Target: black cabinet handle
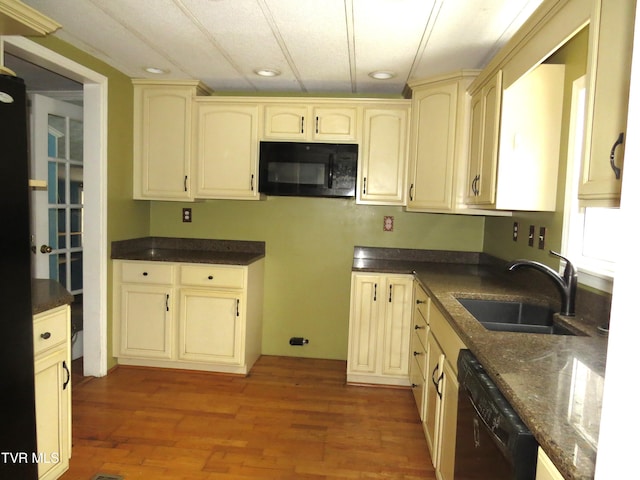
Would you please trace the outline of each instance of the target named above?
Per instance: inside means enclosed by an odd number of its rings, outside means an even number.
[[[51,333],[49,332],[45,332],[41,334],[40,333],[40,337],[45,340],[49,339],[51,337]]]
[[[320,117],[316,116],[315,121],[315,133],[318,134],[319,132],[319,118]]]
[[[214,277],[211,275],[210,274],[207,278],[209,279],[207,280],[213,280]]]
[[[414,199],[413,196],[414,184],[411,184],[410,187],[409,196],[411,201],[415,200]]]
[[[141,274],[144,276],[148,276],[148,271],[147,273],[146,271]]]
[[[427,302],[428,301],[416,300],[416,304],[420,305],[421,304],[426,304]]]
[[[236,301],[236,316],[239,317],[239,305],[240,301],[238,298]]]
[[[414,358],[415,357],[421,355],[421,352],[415,351],[413,353]]]
[[[424,329],[425,327],[419,325],[415,325],[414,328],[415,330]]]
[[[363,179],[363,195],[366,195],[366,182],[367,180],[365,176]]]
[[[392,285],[390,285],[389,288],[389,300],[388,300],[391,304],[392,300]]]
[[[62,366],[67,375],[67,377],[64,383],[63,384],[63,390],[65,390],[70,382],[71,377],[69,368],[68,367],[65,360],[62,365]]]
[[[253,173],[251,176],[250,186],[250,190],[253,191],[254,191],[254,179],[255,175]]]
[[[304,116],[302,116],[301,119],[301,133],[304,133]]]
[[[188,191],[187,186],[187,180],[188,178],[185,174],[184,181],[184,191],[186,192]]]
[[[374,284],[374,294],[373,301],[377,301],[377,284]]]
[[[165,305],[167,313],[169,310],[169,294],[166,294]]]
[[[610,154],[610,163],[611,167],[614,172],[616,179],[620,180],[621,169],[615,165],[615,151],[617,147],[621,145],[624,141],[624,133],[621,132],[612,147]]]

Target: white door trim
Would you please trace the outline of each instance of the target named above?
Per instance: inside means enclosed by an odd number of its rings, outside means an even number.
[[[26,38],[12,36],[3,38],[6,51],[19,57],[83,84],[84,88],[84,143],[85,165],[84,173],[85,193],[84,278],[84,339],[84,375],[103,376],[107,374],[107,194],[107,106],[108,78],[81,65]]]

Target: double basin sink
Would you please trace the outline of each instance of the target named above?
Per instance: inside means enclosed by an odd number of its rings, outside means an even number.
[[[572,331],[554,321],[554,311],[548,307],[524,302],[463,298],[456,298],[461,305],[467,309],[487,330],[498,331],[566,335],[576,335]]]

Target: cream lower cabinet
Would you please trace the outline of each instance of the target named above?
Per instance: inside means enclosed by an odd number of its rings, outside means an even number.
[[[353,273],[351,287],[351,305],[349,325],[349,341],[347,367],[347,381],[353,383],[383,384],[390,385],[409,385],[409,350],[413,289],[413,275]]]
[[[416,308],[414,309],[412,354],[413,360],[411,373],[412,385],[417,401],[425,435],[438,480],[453,480],[454,476],[456,429],[458,399],[457,358],[459,351],[466,347],[420,285],[416,284]],[[422,387],[413,381],[423,379]],[[420,392],[420,398],[416,396],[416,392]],[[421,376],[414,372],[422,372]]]
[[[263,286],[263,259],[246,266],[152,262],[115,260],[114,265],[114,354],[122,364],[215,371],[230,373],[247,374],[261,353]],[[149,281],[171,281],[163,285],[148,285]]]
[[[34,316],[34,351],[36,420],[38,467],[38,478],[50,480],[59,478],[69,467],[69,459],[71,455],[71,415],[70,310],[67,304]]]
[[[253,101],[244,102],[236,101],[221,101],[215,98],[196,99],[196,133],[195,137],[196,177],[195,197],[201,199],[222,199],[259,200],[258,183],[258,135],[259,105]]]
[[[537,462],[536,475],[535,480],[564,480],[564,478],[552,462],[542,448],[538,448],[538,457]]]

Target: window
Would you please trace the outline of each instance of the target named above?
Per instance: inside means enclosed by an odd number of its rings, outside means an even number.
[[[583,148],[586,101],[586,77],[582,76],[573,83],[567,169],[567,185],[565,199],[565,211],[562,252],[578,267],[580,282],[603,291],[611,292],[615,268],[615,249],[611,246],[616,244],[614,237],[619,230],[619,210],[615,208],[593,207],[580,207],[578,200],[578,189]]]

